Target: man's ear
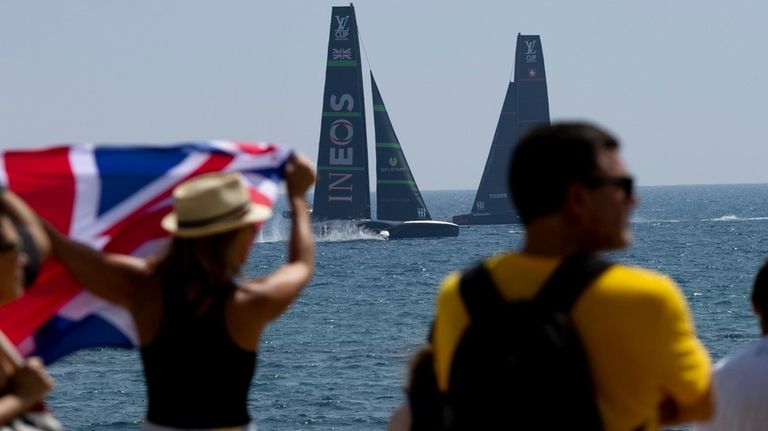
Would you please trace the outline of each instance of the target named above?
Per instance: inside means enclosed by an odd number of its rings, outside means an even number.
[[[585,216],[587,207],[590,201],[590,197],[585,186],[574,182],[567,186],[565,198],[563,204],[563,211],[570,217],[576,217],[582,220]]]

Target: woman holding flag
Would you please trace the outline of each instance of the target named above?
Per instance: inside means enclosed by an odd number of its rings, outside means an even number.
[[[102,298],[126,308],[132,316],[137,329],[148,393],[149,409],[142,430],[211,429],[254,430],[247,409],[247,395],[254,372],[259,339],[264,328],[287,308],[311,279],[314,268],[314,244],[304,195],[314,182],[315,174],[308,161],[302,156],[294,155],[285,166],[285,179],[292,212],[292,223],[287,262],[271,274],[251,280],[235,280],[248,255],[260,225],[271,216],[271,208],[252,202],[244,179],[238,174],[208,174],[193,178],[177,186],[173,193],[173,211],[162,220],[162,227],[173,235],[169,251],[158,260],[145,260],[130,256],[104,253],[69,239],[46,223],[53,255],[61,260],[83,286]]]

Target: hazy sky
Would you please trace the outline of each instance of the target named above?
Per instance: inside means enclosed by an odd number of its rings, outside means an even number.
[[[768,182],[768,47],[768,1],[740,1],[478,1],[361,0],[355,3],[362,40],[387,108],[421,190],[477,188],[512,69],[517,32],[540,35],[547,70],[551,119],[585,119],[605,125],[622,139],[630,167],[642,185]],[[38,147],[64,142],[173,142],[194,139],[271,140],[291,145],[316,161],[331,8],[344,2],[272,0],[87,0],[53,1],[0,0],[0,147]],[[373,139],[368,146],[373,164]]]

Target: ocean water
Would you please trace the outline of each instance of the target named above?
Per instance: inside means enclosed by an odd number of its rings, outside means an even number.
[[[425,339],[434,309],[434,301],[439,282],[450,271],[468,266],[491,254],[519,247],[523,235],[519,225],[465,227],[458,238],[383,241],[354,231],[317,244],[317,266],[315,278],[295,304],[264,333],[256,374],[250,394],[249,410],[260,430],[383,430],[392,411],[404,400],[402,391],[408,358]],[[641,265],[667,273],[680,285],[690,304],[700,336],[716,360],[760,336],[748,301],[755,272],[768,255],[768,185],[722,185],[651,187],[639,188],[640,202],[631,222],[636,236],[633,246],[610,256],[613,260]],[[59,383],[47,403],[69,430],[134,430],[142,419],[146,405],[140,361],[136,351],[113,349],[94,349],[78,352],[53,364],[49,369]],[[244,275],[251,276],[271,271],[285,259],[287,221],[276,219],[267,226],[252,253]],[[423,192],[433,218],[444,220],[471,207],[474,191]],[[200,369],[199,373],[217,373],[215,369]]]

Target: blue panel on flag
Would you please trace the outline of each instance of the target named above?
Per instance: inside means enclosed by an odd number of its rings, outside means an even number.
[[[98,212],[99,216],[156,179],[166,174],[168,170],[180,163],[188,154],[180,147],[160,147],[154,148],[135,147],[131,148],[99,148],[95,150],[95,159],[101,179],[101,196]]]
[[[36,350],[32,354],[40,357],[48,364],[73,351],[83,348],[105,346],[129,348],[133,347],[131,341],[117,328],[102,318],[96,315],[91,315],[80,321],[73,321],[59,317],[52,317],[35,335]]]

